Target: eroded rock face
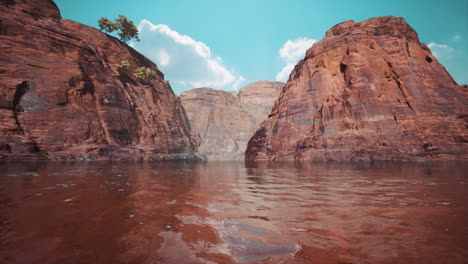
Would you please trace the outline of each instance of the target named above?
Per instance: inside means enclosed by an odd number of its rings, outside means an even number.
[[[21,159],[44,158],[52,159],[101,158],[134,158],[157,159],[189,158],[197,147],[197,141],[191,137],[187,118],[180,102],[156,65],[130,47],[116,39],[88,26],[75,22],[61,19],[59,11],[52,0],[8,0],[0,3],[0,159]],[[138,82],[133,76],[119,74],[117,67],[122,60],[127,60],[134,68],[142,66],[151,68],[156,77],[147,83]]]
[[[285,84],[280,82],[259,81],[250,84],[240,89],[238,97],[239,96],[241,108],[252,116],[259,123],[266,119],[271,110],[274,103],[278,98],[279,94],[281,90]]]
[[[307,51],[305,58],[297,64],[279,98],[276,102],[268,119],[264,121],[248,144],[245,160],[409,160],[432,159],[468,159],[467,148],[468,136],[467,131],[468,111],[467,107],[466,86],[459,86],[436,59],[426,45],[419,42],[417,34],[403,19],[389,16],[370,19],[359,23],[347,21],[337,25],[328,31],[325,38]]]
[[[232,92],[228,92],[206,88],[199,88],[190,90],[182,93],[180,97],[183,105],[187,113],[193,133],[199,133],[201,140],[201,144],[198,152],[205,158],[211,160],[243,160],[246,147],[249,140],[255,132],[259,123],[266,118],[272,107],[273,103],[278,96],[284,84],[277,82],[260,81],[251,84],[241,89],[239,94]]]

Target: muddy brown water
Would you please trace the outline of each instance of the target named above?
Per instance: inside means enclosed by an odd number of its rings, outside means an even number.
[[[0,263],[210,263],[439,263],[468,263],[468,162],[395,163],[271,163],[217,162],[200,163],[188,162],[120,162],[42,163],[0,163]]]

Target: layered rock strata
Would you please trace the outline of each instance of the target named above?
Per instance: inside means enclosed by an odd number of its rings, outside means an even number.
[[[157,159],[190,158],[197,147],[197,141],[191,136],[188,121],[179,100],[155,64],[124,43],[91,27],[61,18],[59,10],[51,0],[9,0],[0,2],[0,159],[82,159],[134,158]],[[127,61],[134,67],[149,67],[156,77],[148,82],[139,81],[130,74],[120,74],[117,68],[121,61]]]
[[[243,160],[246,147],[249,140],[255,132],[259,123],[266,118],[274,102],[278,96],[284,83],[276,82],[260,81],[248,85],[240,89],[240,93],[232,92],[228,92],[206,88],[199,88],[190,90],[182,93],[180,97],[183,105],[186,110],[193,133],[199,133],[201,140],[201,144],[199,150],[199,155],[205,159],[214,160]]]
[[[307,52],[305,58],[296,65],[269,116],[260,126],[248,144],[245,160],[416,160],[439,159],[467,159],[468,128],[467,86],[459,86],[438,61],[427,46],[419,41],[417,33],[401,18],[388,16],[374,18],[357,23],[348,21],[339,24],[327,31],[324,39],[314,44]]]

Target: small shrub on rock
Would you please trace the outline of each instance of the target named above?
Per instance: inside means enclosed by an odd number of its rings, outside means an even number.
[[[131,66],[129,62],[127,61],[121,61],[117,68],[120,74],[123,75],[130,76],[132,71],[131,70]]]
[[[144,67],[141,67],[137,68],[134,74],[138,81],[145,83],[146,83],[151,80],[155,77],[150,68]]]
[[[119,31],[117,34],[120,38],[121,41],[126,42],[130,40],[135,39],[136,41],[140,41],[139,36],[138,37],[139,32],[137,28],[132,21],[127,18],[127,17],[122,15],[118,15],[118,18],[115,19],[115,23],[104,17],[103,17],[98,21],[98,25],[101,31],[104,31],[108,33],[111,33],[115,31]]]

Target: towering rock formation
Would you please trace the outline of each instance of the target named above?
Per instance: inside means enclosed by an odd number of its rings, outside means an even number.
[[[277,82],[259,81],[242,88],[238,94],[234,92],[228,92],[206,88],[192,89],[181,94],[180,98],[188,116],[193,133],[199,133],[201,137],[201,144],[198,152],[211,160],[243,160],[246,147],[249,140],[255,132],[259,123],[266,118],[274,102],[278,96],[284,84]]]
[[[86,158],[135,158],[158,159],[183,158],[190,157],[197,147],[197,142],[191,137],[188,122],[181,104],[162,74],[153,63],[130,47],[115,38],[100,32],[96,29],[71,21],[61,19],[60,13],[52,0],[7,0],[0,3],[0,159],[23,159],[38,158],[61,159]],[[144,84],[131,76],[119,74],[117,67],[124,60],[128,61],[134,68],[143,66],[151,68],[156,77],[152,80]]]
[[[417,34],[403,19],[388,16],[370,19],[359,23],[348,21],[339,24],[327,31],[325,38],[307,51],[305,58],[297,64],[279,98],[276,102],[268,119],[264,121],[248,144],[246,160],[377,160],[467,159],[468,128],[467,87],[458,85],[431,53],[428,47],[419,41]]]

